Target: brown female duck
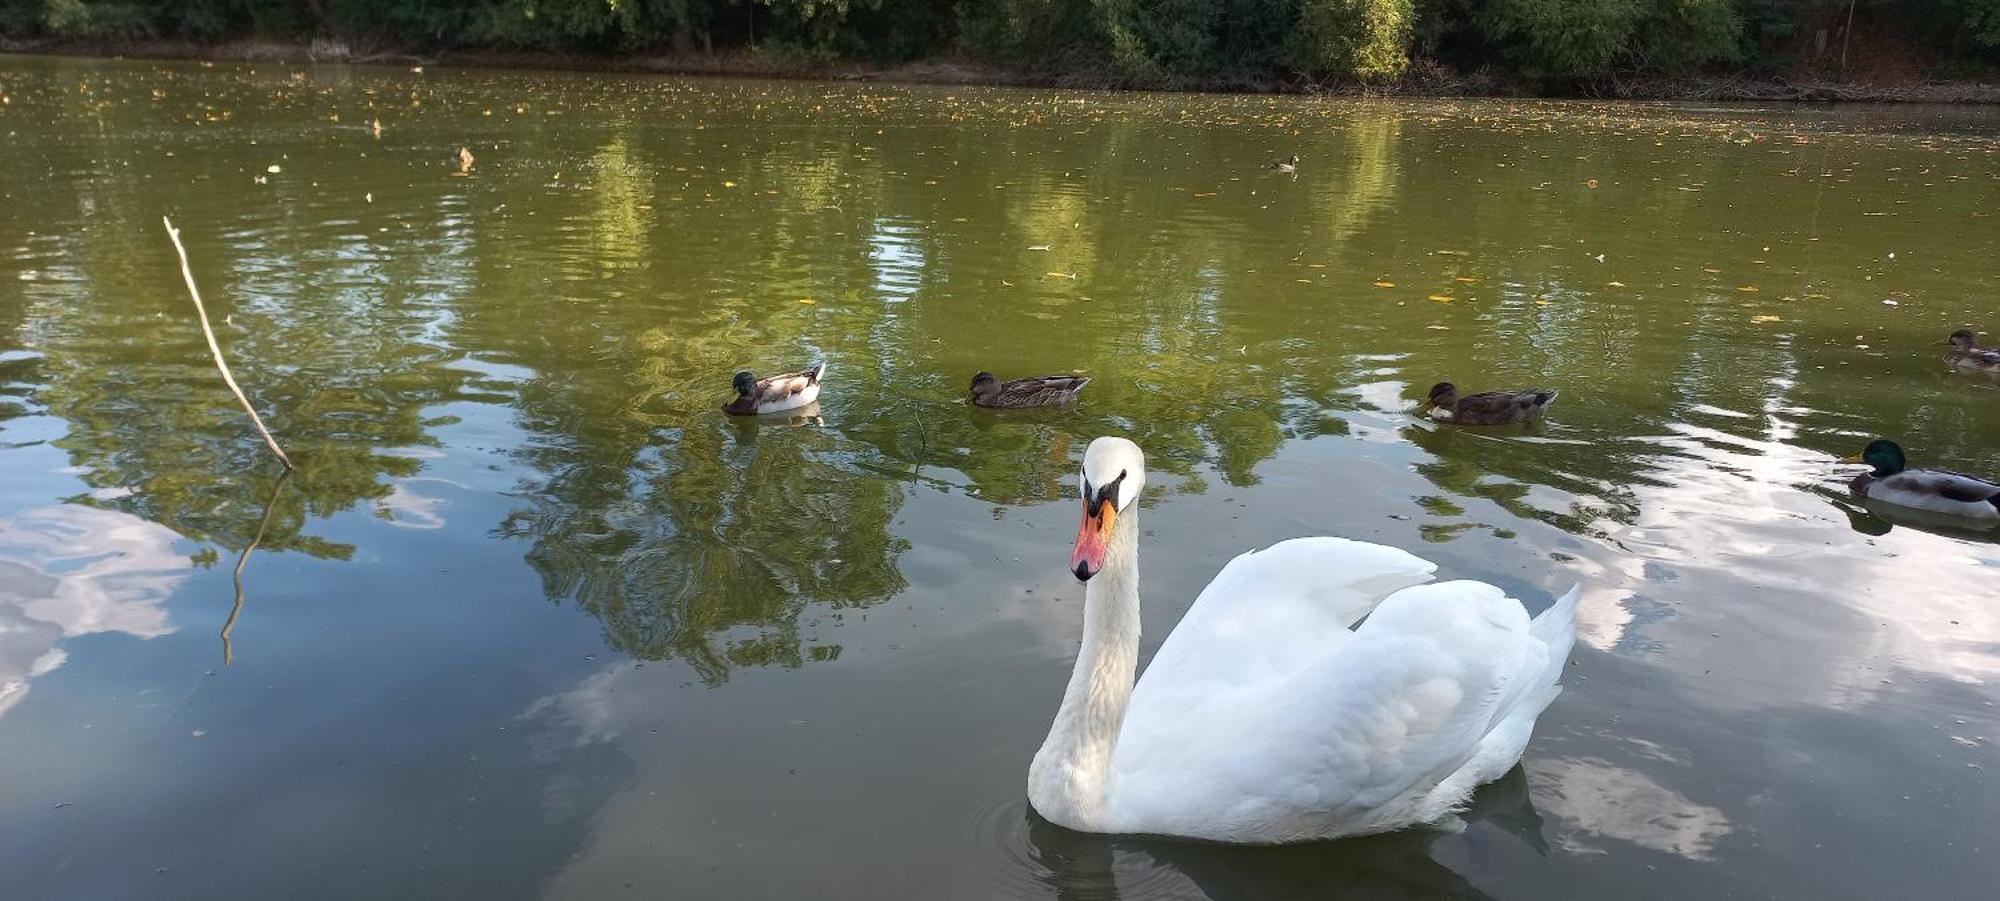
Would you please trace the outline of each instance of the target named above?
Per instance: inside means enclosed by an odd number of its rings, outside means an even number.
[[[1974,333],[1967,329],[1959,329],[1951,334],[1948,342],[1951,348],[1945,355],[1945,360],[1957,367],[1985,372],[2000,373],[2000,349],[1978,347]]]
[[[1000,381],[992,373],[983,371],[974,376],[970,388],[972,404],[983,407],[1001,409],[1011,409],[1056,406],[1071,400],[1089,381],[1088,377],[1056,375]]]
[[[1464,425],[1487,425],[1526,422],[1540,419],[1559,393],[1555,390],[1532,389],[1485,392],[1460,396],[1452,382],[1441,382],[1431,388],[1427,400],[1419,411],[1438,421]]]

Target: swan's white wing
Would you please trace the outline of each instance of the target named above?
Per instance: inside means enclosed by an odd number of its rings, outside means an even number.
[[[1362,626],[1317,660],[1292,673],[1228,685],[1208,681],[1142,680],[1115,749],[1108,815],[1113,829],[1237,841],[1272,842],[1379,831],[1436,819],[1461,800],[1470,784],[1437,787],[1472,760],[1488,732],[1526,699],[1547,701],[1522,683],[1550,673],[1548,644],[1532,632],[1525,610],[1495,587],[1475,582],[1452,582],[1403,589],[1382,603]],[[1263,633],[1283,644],[1283,634]]]
[[[1243,553],[1226,565],[1198,597],[1152,659],[1134,694],[1133,709],[1139,709],[1152,683],[1170,683],[1188,690],[1210,683],[1224,688],[1294,673],[1317,660],[1350,635],[1349,628],[1394,591],[1430,580],[1436,565],[1394,547],[1334,537],[1308,537],[1283,541],[1263,550]]]

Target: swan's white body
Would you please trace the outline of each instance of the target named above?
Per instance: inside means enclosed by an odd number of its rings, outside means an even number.
[[[1083,644],[1056,720],[1029,770],[1029,799],[1039,813],[1061,826],[1089,832],[1153,834],[1237,843],[1278,843],[1373,833],[1445,820],[1479,784],[1502,776],[1522,755],[1536,719],[1553,699],[1574,636],[1575,588],[1532,622],[1520,604],[1489,584],[1465,581],[1428,584],[1434,565],[1395,548],[1331,537],[1299,538],[1235,558],[1201,594],[1134,687],[1139,634],[1136,507],[1110,522],[1100,570],[1087,585]],[[1137,447],[1120,439],[1098,439],[1086,456],[1085,491],[1143,466]],[[1119,500],[1136,498],[1142,475]]]

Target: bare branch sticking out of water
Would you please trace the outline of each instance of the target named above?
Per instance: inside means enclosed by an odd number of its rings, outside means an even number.
[[[288,469],[279,478],[265,506],[257,531],[252,540],[241,553],[233,571],[234,601],[231,611],[220,631],[224,667],[233,663],[232,631],[244,607],[246,598],[243,580],[243,573],[252,552],[261,544],[276,510],[277,502],[292,474],[293,470]]]
[[[189,261],[178,231],[164,215],[163,223],[177,251],[184,279],[198,314],[198,318],[214,360],[226,384],[241,403],[272,452],[277,456],[288,472],[296,468],[278,444],[233,377],[225,361],[210,323],[190,269]]]

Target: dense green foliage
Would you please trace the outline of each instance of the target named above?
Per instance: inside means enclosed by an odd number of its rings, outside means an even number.
[[[534,49],[591,54],[649,52],[709,53],[742,49],[800,56],[895,61],[956,55],[1057,73],[1085,73],[1157,85],[1292,78],[1390,80],[1421,59],[1463,72],[1494,71],[1572,83],[1631,73],[1674,74],[1719,67],[1844,73],[1850,53],[1871,59],[1893,54],[1906,71],[1961,71],[2000,59],[2000,0],[0,0],[0,36],[324,39],[353,47]]]

